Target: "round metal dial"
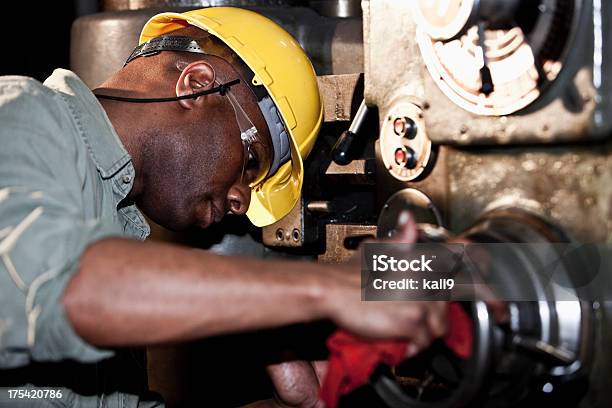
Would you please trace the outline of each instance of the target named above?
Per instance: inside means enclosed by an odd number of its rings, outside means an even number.
[[[563,57],[568,44],[576,10],[575,0],[546,0],[512,1],[512,6],[501,11],[495,0],[465,1],[461,0],[435,1],[424,1],[415,2],[415,13],[418,26],[417,38],[423,58],[432,77],[442,91],[455,103],[464,109],[480,115],[508,115],[526,107],[540,97],[547,86],[557,78],[563,66]],[[435,4],[440,8],[443,3],[447,4],[443,10],[454,10],[455,18],[449,18],[446,14],[424,13],[427,8],[422,4]],[[471,3],[471,12],[466,18],[467,8]],[[497,15],[491,11],[500,10]]]
[[[475,13],[477,0],[463,0],[459,1],[447,0],[415,0],[415,11],[414,15],[419,25],[431,38],[439,40],[446,40],[454,37],[462,31],[466,26]]]
[[[398,219],[401,213],[406,210],[410,211],[419,227],[430,226],[429,231],[436,227],[442,228],[444,223],[440,212],[431,199],[426,194],[419,190],[411,188],[408,188],[398,191],[391,196],[384,205],[380,212],[378,220],[377,237],[382,239],[392,237],[396,231]]]
[[[394,105],[387,114],[381,129],[380,142],[380,149],[384,165],[393,176],[402,181],[410,181],[416,179],[424,172],[431,160],[432,145],[426,133],[421,110],[418,106],[408,102],[401,102]]]

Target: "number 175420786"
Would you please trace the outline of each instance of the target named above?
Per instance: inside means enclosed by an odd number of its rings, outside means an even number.
[[[21,388],[19,389],[8,389],[8,395],[9,399],[62,399],[62,389],[38,388]]]

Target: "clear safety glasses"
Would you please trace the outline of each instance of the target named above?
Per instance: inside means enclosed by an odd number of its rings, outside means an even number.
[[[220,89],[219,94],[226,97],[230,103],[234,111],[237,124],[240,131],[240,138],[243,148],[243,160],[240,181],[250,187],[254,187],[260,184],[268,174],[271,164],[271,159],[270,155],[262,141],[262,137],[258,132],[255,126],[237,100],[231,90],[231,85],[238,84],[243,79],[236,79],[232,81],[222,81],[217,77],[214,82],[216,89]],[[180,60],[176,66],[182,72],[189,64]]]
[[[268,174],[270,167],[270,153],[266,150],[266,146],[262,142],[262,137],[258,132],[256,128],[234,96],[229,88],[220,94],[228,99],[234,110],[237,124],[240,131],[240,138],[243,148],[243,161],[241,175],[241,182],[252,187],[259,185],[265,178]],[[222,86],[216,79],[215,86]]]

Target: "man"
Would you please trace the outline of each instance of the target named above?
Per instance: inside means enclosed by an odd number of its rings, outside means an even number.
[[[356,266],[328,266],[304,263],[226,257],[160,243],[143,243],[150,230],[140,211],[161,225],[176,231],[194,225],[205,228],[228,213],[247,215],[256,226],[267,225],[287,215],[298,199],[303,176],[302,159],[312,149],[323,115],[314,72],[302,49],[282,28],[256,13],[234,8],[212,8],[180,14],[166,12],[151,19],[142,30],[141,43],[123,68],[92,92],[71,71],[58,70],[43,84],[20,76],[0,79],[0,367],[1,385],[64,386],[63,401],[68,406],[155,406],[139,395],[142,391],[109,384],[130,372],[110,363],[121,348],[190,340],[220,334],[247,331],[327,318],[353,333],[370,338],[403,338],[422,348],[445,331],[444,302],[360,302],[360,275]],[[270,368],[284,405],[315,406],[317,393],[312,387],[296,399],[286,388],[295,377],[315,379],[313,367],[297,364]],[[43,376],[34,381],[27,367],[42,365]],[[414,225],[402,232],[406,240],[414,240]],[[63,376],[58,362],[69,364],[70,377]]]

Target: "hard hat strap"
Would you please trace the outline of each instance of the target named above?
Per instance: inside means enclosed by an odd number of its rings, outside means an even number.
[[[136,47],[125,62],[124,66],[128,64],[133,60],[140,57],[146,57],[156,55],[163,51],[167,51],[188,52],[202,54],[207,54],[199,45],[196,41],[189,37],[181,36],[163,36],[154,38]]]

